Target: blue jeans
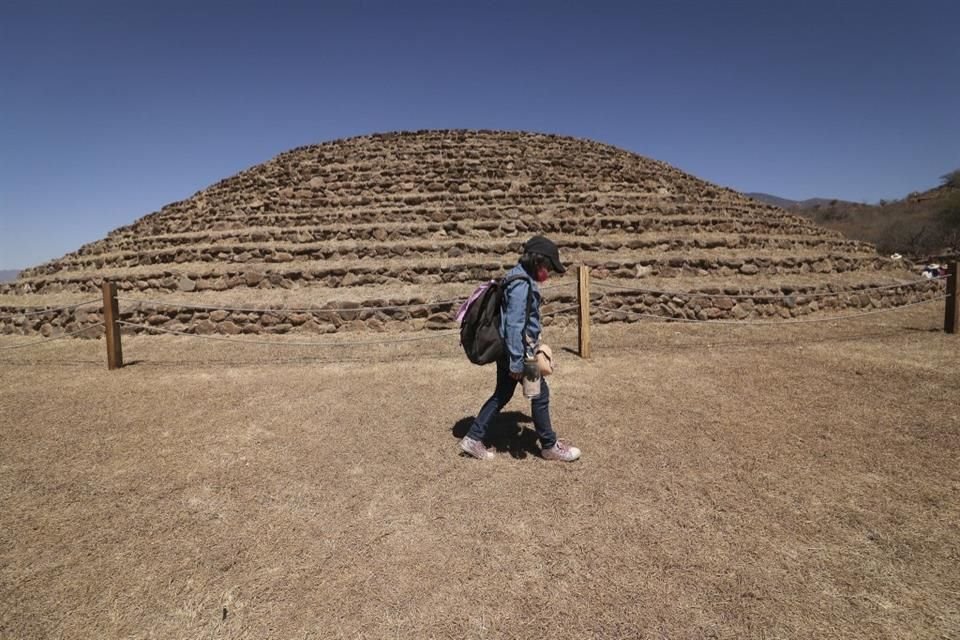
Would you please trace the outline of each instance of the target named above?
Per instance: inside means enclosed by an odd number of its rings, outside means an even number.
[[[507,360],[502,359],[497,362],[497,384],[494,393],[485,403],[468,431],[467,436],[482,442],[485,438],[490,423],[495,416],[511,399],[517,386],[518,381],[511,378]],[[550,393],[546,379],[542,377],[540,382],[541,392],[539,396],[531,400],[532,415],[536,432],[540,441],[541,447],[545,449],[555,445],[557,437],[552,427],[549,412],[549,401]]]

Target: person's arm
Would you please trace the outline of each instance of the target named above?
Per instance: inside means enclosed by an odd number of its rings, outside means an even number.
[[[519,279],[509,284],[505,295],[506,303],[503,313],[505,318],[504,335],[505,348],[509,357],[509,366],[511,373],[522,374],[525,348],[523,335],[525,330],[527,296],[530,283],[524,279]]]

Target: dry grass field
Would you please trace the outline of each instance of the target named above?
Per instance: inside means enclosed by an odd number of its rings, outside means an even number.
[[[492,389],[493,371],[468,364],[451,337],[384,347],[241,346],[176,336],[124,338],[126,368],[108,373],[101,341],[64,340],[34,348],[0,350],[0,638],[54,638],[939,638],[960,638],[960,338],[940,333],[942,306],[932,305],[853,321],[793,326],[606,325],[595,328],[595,357],[585,362],[565,350],[552,384],[554,421],[561,435],[585,451],[577,464],[548,463],[539,458],[522,397],[509,404],[494,437],[500,455],[488,464],[458,455],[457,440]],[[575,348],[575,328],[547,330],[554,348]],[[0,348],[34,340],[4,336]]]

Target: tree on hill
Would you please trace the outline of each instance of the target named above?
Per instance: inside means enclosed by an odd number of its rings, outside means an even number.
[[[960,169],[956,169],[940,177],[944,186],[949,186],[955,188],[960,188]]]
[[[942,204],[938,211],[938,216],[942,226],[943,238],[949,248],[956,250],[960,247],[960,193],[954,193]],[[957,176],[960,181],[960,171],[954,172]]]

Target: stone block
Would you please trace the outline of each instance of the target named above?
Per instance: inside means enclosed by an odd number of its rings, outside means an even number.
[[[251,270],[244,273],[244,280],[247,286],[254,287],[258,285],[262,282],[264,278],[264,274],[260,271],[256,270]]]
[[[217,325],[213,322],[208,319],[204,319],[199,321],[194,324],[195,332],[202,335],[206,335],[214,333],[217,331]]]
[[[236,335],[241,333],[241,327],[232,321],[227,320],[227,321],[220,322],[217,326],[217,329],[220,333],[230,335]]]

